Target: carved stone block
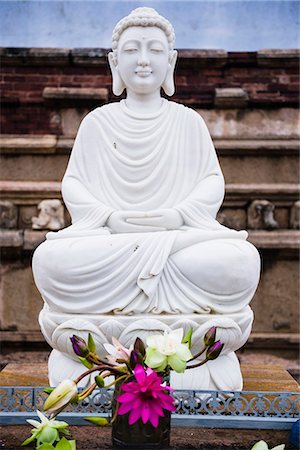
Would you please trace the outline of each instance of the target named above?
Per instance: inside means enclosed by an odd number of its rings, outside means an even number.
[[[221,224],[226,226],[237,230],[241,230],[246,228],[246,214],[245,210],[241,209],[226,208],[222,208],[220,212],[218,213],[217,218],[217,219]]]
[[[267,200],[254,200],[250,205],[247,212],[248,226],[249,229],[262,229],[273,230],[279,228],[279,224],[274,217],[274,211],[275,207],[272,203]]]
[[[51,199],[49,200],[44,200],[38,204],[39,216],[37,217],[32,217],[32,228],[36,230],[48,229],[49,230],[55,231],[59,230],[65,226],[64,213],[64,208],[60,200],[56,199]]]
[[[19,229],[31,229],[32,227],[32,217],[36,215],[37,213],[37,208],[36,204],[34,205],[23,205],[19,207],[19,218],[18,225]]]
[[[6,229],[10,229],[15,228],[17,227],[18,213],[17,207],[12,202],[8,201],[0,201],[0,227]]]
[[[296,201],[291,209],[290,220],[290,225],[292,229],[299,229],[300,227],[300,201],[297,201],[297,203]]]

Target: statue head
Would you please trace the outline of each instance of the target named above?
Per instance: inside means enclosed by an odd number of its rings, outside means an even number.
[[[115,95],[120,95],[125,88],[131,88],[139,93],[147,93],[154,89],[162,87],[166,94],[170,96],[174,94],[175,89],[173,76],[177,57],[177,53],[174,49],[175,35],[174,30],[170,22],[162,16],[157,13],[153,8],[141,7],[134,10],[127,16],[120,20],[114,29],[112,39],[112,51],[108,56],[113,79],[113,84],[112,88]]]

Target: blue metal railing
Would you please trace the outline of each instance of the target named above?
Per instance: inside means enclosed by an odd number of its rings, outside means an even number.
[[[292,425],[300,417],[300,392],[292,392],[222,391],[209,391],[177,390],[172,393],[175,399],[176,410],[172,415],[172,426],[179,426],[225,428],[280,429],[290,429]],[[26,419],[35,417],[37,408],[41,410],[47,396],[41,387],[0,387],[0,424],[9,425],[25,424]],[[59,415],[59,419],[74,425],[88,425],[84,417],[97,414],[106,417],[110,416],[113,390],[97,389],[90,396],[78,405],[70,405]]]

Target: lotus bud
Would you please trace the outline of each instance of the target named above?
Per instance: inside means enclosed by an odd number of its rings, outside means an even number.
[[[90,352],[94,353],[96,350],[96,346],[95,342],[91,333],[89,333],[88,336],[88,348],[90,351]]]
[[[137,337],[134,344],[134,350],[139,353],[144,357],[146,352],[144,342],[138,337]]]
[[[134,369],[136,365],[137,363],[138,365],[139,361],[138,354],[134,351],[132,351],[130,355],[130,365],[131,369]]]
[[[102,417],[84,417],[84,420],[86,420],[90,422],[95,425],[100,426],[105,426],[109,424],[108,420]]]
[[[52,392],[46,400],[43,409],[44,411],[48,411],[49,414],[54,415],[58,414],[64,407],[77,397],[78,394],[76,382],[68,379],[61,382]]]
[[[102,376],[98,375],[96,376],[95,377],[95,381],[96,383],[99,388],[103,388],[105,383],[104,384],[104,380]]]
[[[220,354],[224,346],[224,344],[220,342],[222,341],[217,341],[207,349],[206,354],[206,359],[211,360],[213,360],[217,358]]]
[[[215,343],[216,337],[216,327],[214,326],[207,331],[204,337],[204,343],[206,347],[210,347],[211,346]]]
[[[70,339],[72,343],[72,346],[74,351],[77,356],[85,358],[89,355],[90,351],[84,339],[81,338],[75,335],[73,335]]]

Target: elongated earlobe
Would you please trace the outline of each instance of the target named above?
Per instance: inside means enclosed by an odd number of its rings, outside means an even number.
[[[116,96],[120,96],[123,92],[125,88],[125,84],[120,76],[117,66],[115,63],[113,56],[113,52],[109,52],[108,57],[109,63],[112,75],[112,90],[113,92]]]
[[[174,50],[172,56],[170,60],[168,69],[166,77],[162,85],[162,88],[166,94],[166,95],[171,96],[173,95],[175,91],[174,76],[174,71],[177,59],[178,54],[176,50]]]

